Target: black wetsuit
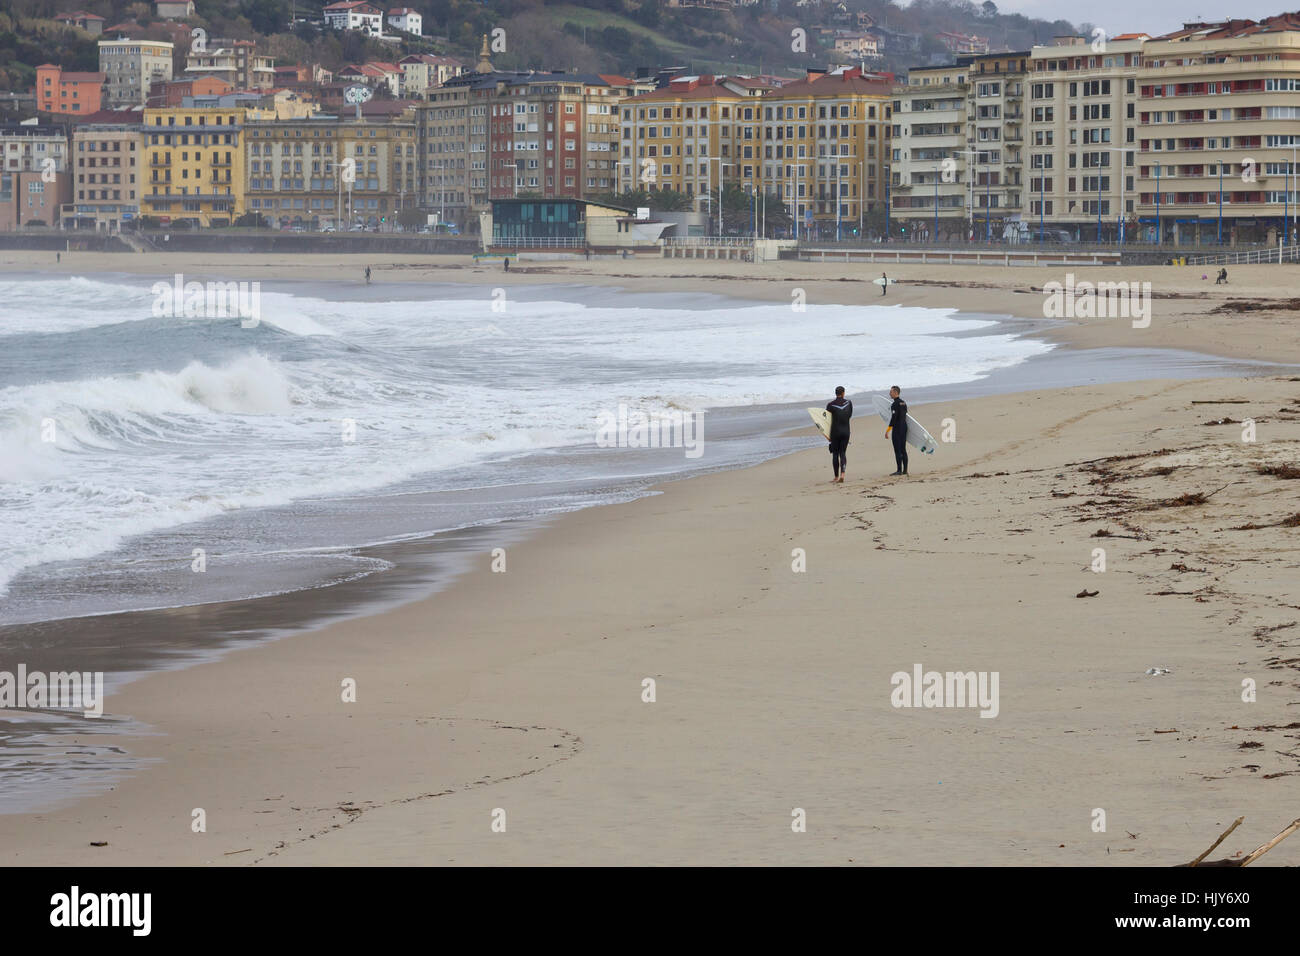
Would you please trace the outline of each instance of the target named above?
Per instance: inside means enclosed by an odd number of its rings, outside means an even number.
[[[899,397],[893,399],[891,406],[891,416],[889,424],[896,461],[896,471],[907,475],[908,463],[908,455],[906,449],[906,441],[908,428],[906,403]]]
[[[846,398],[837,398],[827,404],[826,409],[831,415],[831,420],[829,447],[832,457],[834,474],[837,478],[842,470],[846,470],[846,452],[850,437],[850,420],[852,413],[852,402]]]

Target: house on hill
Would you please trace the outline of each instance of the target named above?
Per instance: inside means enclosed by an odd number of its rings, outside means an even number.
[[[92,35],[98,36],[103,34],[106,21],[103,17],[83,11],[61,14],[55,17],[56,22],[81,29]]]
[[[193,0],[155,0],[155,12],[158,17],[164,19],[177,19],[195,16],[195,6]]]
[[[327,5],[322,10],[322,15],[326,24],[336,30],[357,30],[378,38],[383,35],[384,12],[380,8],[361,0],[346,0]]]

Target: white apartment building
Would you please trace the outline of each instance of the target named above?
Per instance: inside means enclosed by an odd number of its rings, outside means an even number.
[[[1136,112],[1138,93],[1136,78],[1146,34],[1136,34],[1095,42],[1079,37],[1061,37],[1053,45],[1033,47],[1030,56],[1029,94],[1025,102],[1028,115],[1028,163],[1024,217],[1032,236],[1040,229],[1057,234],[1064,229],[1072,238],[1086,241],[1117,240],[1122,216],[1126,233],[1135,228],[1134,213],[1139,196],[1135,190],[1139,119]]]
[[[164,41],[120,39],[98,41],[99,71],[106,75],[104,108],[114,109],[146,105],[152,82],[172,80],[174,44]]]

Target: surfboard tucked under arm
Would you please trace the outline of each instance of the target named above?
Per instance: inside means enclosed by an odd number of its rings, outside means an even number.
[[[924,453],[932,454],[937,446],[937,442],[924,427],[919,424],[914,417],[907,414],[908,429],[906,442]],[[882,419],[888,424],[891,417],[891,400],[883,396],[873,395],[872,400],[874,407]]]
[[[828,440],[830,439],[830,432],[832,420],[830,413],[826,409],[808,408],[807,410],[812,418],[814,423],[823,436]]]

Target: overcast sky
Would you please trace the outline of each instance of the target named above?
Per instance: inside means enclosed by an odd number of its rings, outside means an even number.
[[[1257,19],[1291,10],[1300,10],[1300,0],[1290,3],[1249,0],[1147,0],[1139,4],[1130,0],[1092,0],[1083,4],[1076,0],[994,0],[1002,13],[1018,13],[1046,20],[1065,19],[1073,23],[1090,22],[1105,29],[1111,35],[1133,32],[1145,32],[1155,35],[1176,31],[1184,22],[1221,20],[1231,17]]]

